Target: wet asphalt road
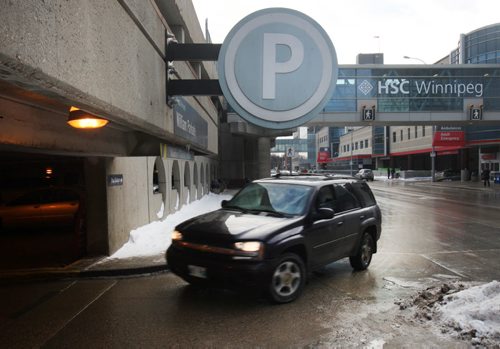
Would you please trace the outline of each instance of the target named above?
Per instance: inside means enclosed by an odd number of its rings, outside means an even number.
[[[492,192],[435,188],[422,183],[406,184],[376,181],[370,184],[383,211],[383,230],[379,248],[368,271],[354,274],[347,260],[334,263],[312,277],[301,298],[291,304],[278,306],[269,304],[266,300],[221,290],[195,290],[170,273],[122,279],[97,279],[15,283],[0,286],[0,347],[11,348],[43,347],[52,348],[74,348],[239,347],[376,347],[385,342],[385,347],[467,347],[471,344],[440,333],[432,323],[416,320],[410,310],[401,311],[394,301],[411,297],[425,287],[455,280],[487,282],[500,279],[500,197]]]

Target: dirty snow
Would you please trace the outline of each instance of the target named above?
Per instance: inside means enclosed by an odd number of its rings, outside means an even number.
[[[445,296],[441,304],[436,305],[436,311],[441,314],[441,320],[450,326],[463,332],[468,333],[475,338],[488,337],[500,340],[500,282],[494,281],[489,283],[473,287]]]
[[[439,327],[441,333],[448,333],[460,339],[470,341],[472,345],[491,346],[498,346],[500,342],[500,282],[494,281],[480,285],[455,281],[437,286],[428,288],[419,292],[413,300],[409,301],[396,302],[402,310],[415,306],[415,317]]]

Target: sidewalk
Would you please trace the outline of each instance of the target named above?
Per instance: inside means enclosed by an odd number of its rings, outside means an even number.
[[[441,181],[431,182],[430,178],[422,179],[388,179],[384,176],[385,177],[379,176],[381,177],[375,177],[375,181],[386,182],[392,182],[396,183],[401,182],[406,183],[410,183],[414,185],[422,185],[435,187],[452,188],[464,190],[485,191],[493,192],[497,193],[500,192],[500,184],[490,181],[490,187],[485,187],[482,181],[474,181],[476,182],[468,181]]]
[[[64,267],[48,267],[24,269],[0,270],[0,284],[4,284],[10,281],[35,280],[46,280],[63,279],[86,278],[109,277],[120,277],[135,276],[163,272],[168,270],[166,263],[164,254],[151,256],[127,258],[123,259],[108,259],[105,256],[84,258]]]
[[[490,182],[490,187],[484,187],[482,180],[480,183],[479,181],[475,182],[467,181],[463,182],[459,181],[440,181],[436,182],[416,182],[416,184],[429,185],[436,187],[444,187],[455,188],[465,190],[472,190],[476,191],[478,190],[485,191],[489,191],[500,192],[500,184],[496,183]]]

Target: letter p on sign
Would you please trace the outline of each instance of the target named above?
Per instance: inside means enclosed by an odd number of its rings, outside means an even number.
[[[265,128],[284,129],[300,126],[314,117],[322,110],[333,94],[337,78],[337,59],[334,47],[325,31],[311,18],[297,11],[283,8],[272,8],[255,12],[244,18],[230,31],[221,48],[217,65],[220,86],[226,99],[236,113],[249,122]]]
[[[289,34],[271,33],[264,33],[263,68],[263,80],[262,94],[264,99],[275,99],[276,95],[276,74],[281,73],[289,73],[294,71],[303,63],[304,57],[304,48],[299,39]],[[290,59],[283,62],[277,62],[277,45],[283,45],[289,48],[290,52]]]

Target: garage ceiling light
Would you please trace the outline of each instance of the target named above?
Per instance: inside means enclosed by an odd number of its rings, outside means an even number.
[[[109,121],[72,106],[69,113],[68,120],[68,124],[74,128],[87,129],[92,129],[104,127]]]

